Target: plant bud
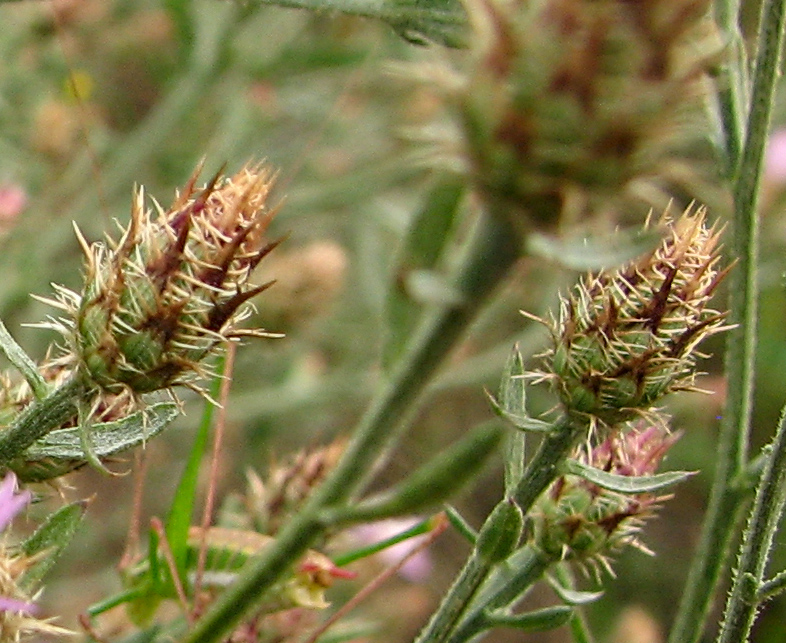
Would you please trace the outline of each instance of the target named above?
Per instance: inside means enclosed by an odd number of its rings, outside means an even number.
[[[709,307],[710,299],[726,271],[718,271],[718,231],[706,228],[704,208],[693,212],[688,208],[674,223],[663,217],[670,229],[661,244],[651,253],[618,269],[586,276],[561,303],[559,318],[548,323],[552,336],[552,346],[543,356],[544,371],[536,377],[550,382],[558,394],[565,411],[574,416],[584,416],[590,424],[613,426],[645,413],[668,392],[693,389],[698,352],[695,347],[707,337],[724,329],[723,320],[725,315]]]
[[[261,166],[246,166],[231,178],[218,175],[203,189],[194,188],[199,168],[167,211],[152,200],[152,210],[146,206],[143,189],[136,191],[130,223],[122,232],[120,240],[88,245],[79,235],[88,260],[83,291],[77,294],[57,286],[58,301],[51,302],[68,312],[68,318],[50,324],[68,336],[71,353],[65,357],[89,380],[105,390],[116,392],[126,389],[138,394],[190,383],[204,372],[201,363],[224,342],[245,335],[266,336],[261,330],[240,330],[237,326],[250,312],[244,303],[270,285],[251,285],[251,273],[263,257],[278,244],[265,239],[265,233],[273,215],[266,202],[274,180],[269,170]]]
[[[606,556],[626,545],[633,545],[644,551],[649,551],[635,538],[645,519],[652,515],[657,503],[669,496],[658,497],[651,493],[622,494],[604,489],[578,476],[566,475],[557,479],[537,502],[532,512],[534,527],[532,539],[537,546],[549,555],[566,560],[574,560],[590,564],[597,563],[608,569]],[[636,429],[610,436],[587,455],[585,446],[575,455],[576,459],[607,473],[631,477],[647,476],[655,473],[664,455],[676,440],[676,436],[670,435],[661,427],[653,426],[642,430]]]

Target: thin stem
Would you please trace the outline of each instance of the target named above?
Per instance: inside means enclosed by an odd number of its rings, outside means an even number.
[[[497,566],[473,603],[470,611],[454,630],[447,643],[464,643],[473,638],[484,629],[486,622],[485,614],[489,611],[511,605],[522,597],[525,592],[535,584],[555,561],[554,559],[532,546],[525,546],[517,551],[503,563]]]
[[[742,643],[748,641],[759,605],[758,591],[761,586],[774,539],[786,502],[786,405],[782,411],[777,433],[770,448],[770,455],[759,485],[745,536],[742,543],[738,565],[717,643]]]
[[[757,207],[763,155],[766,143],[783,42],[784,15],[783,0],[767,0],[762,7],[759,29],[758,50],[746,138],[734,186],[735,205],[731,254],[738,258],[738,264],[731,275],[730,323],[737,325],[728,336],[725,362],[728,379],[728,398],[719,438],[719,457],[699,547],[691,567],[677,617],[669,639],[670,643],[693,643],[700,638],[722,571],[726,567],[732,539],[737,530],[747,496],[739,494],[732,483],[746,467],[751,413],[755,350],[756,346],[758,231]],[[735,5],[727,1],[727,8]]]
[[[559,473],[558,466],[565,458],[581,437],[586,435],[587,429],[580,423],[571,421],[569,417],[563,417],[544,437],[532,459],[528,464],[514,491],[513,496],[521,510],[526,514],[540,495]]]
[[[19,415],[9,428],[3,431],[0,440],[0,467],[6,467],[14,460],[22,455],[25,450],[37,440],[77,415],[78,405],[89,389],[81,377],[75,376],[62,385],[42,400],[34,402]]]
[[[339,506],[364,486],[371,470],[381,454],[395,441],[403,427],[412,416],[425,388],[446,356],[455,345],[495,286],[506,276],[518,257],[520,248],[518,239],[501,219],[481,216],[459,273],[457,287],[464,296],[463,305],[444,307],[434,313],[413,337],[411,345],[388,384],[361,419],[352,439],[338,464],[301,513],[284,528],[273,545],[232,585],[184,639],[184,643],[209,643],[220,640],[253,606],[259,598],[325,529],[326,525],[316,517],[325,509]]]

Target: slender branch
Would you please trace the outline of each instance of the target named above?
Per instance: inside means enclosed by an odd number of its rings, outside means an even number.
[[[786,406],[784,406],[774,441],[769,449],[770,455],[759,485],[746,532],[741,548],[738,565],[717,643],[743,643],[748,641],[760,602],[758,591],[761,586],[774,539],[786,502]]]

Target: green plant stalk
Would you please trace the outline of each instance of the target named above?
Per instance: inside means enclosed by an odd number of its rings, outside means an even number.
[[[431,0],[426,2],[415,0],[255,0],[261,4],[265,4],[304,9],[320,12],[330,11],[380,20],[389,24],[402,36],[408,39],[418,41],[422,39],[436,42],[451,47],[466,47],[469,33],[468,17],[461,2],[457,0]]]
[[[748,641],[760,602],[758,592],[762,585],[766,568],[776,533],[786,505],[786,405],[782,411],[775,437],[769,450],[770,455],[760,481],[746,531],[742,543],[734,580],[727,604],[717,643],[743,643]]]
[[[717,99],[722,123],[727,165],[727,171],[730,177],[734,172],[740,159],[744,136],[745,114],[745,104],[748,88],[748,74],[744,41],[738,22],[740,6],[739,0],[718,0],[715,4],[715,19],[729,45],[727,62],[724,66],[724,85],[718,89]]]
[[[527,465],[521,478],[518,482],[513,493],[513,497],[520,508],[526,514],[540,495],[559,474],[559,465],[571,452],[576,443],[587,434],[588,429],[583,423],[573,420],[567,416],[562,416],[544,437],[532,459]]]
[[[22,412],[9,427],[2,432],[0,439],[0,467],[5,467],[11,462],[22,455],[25,450],[37,440],[77,415],[78,405],[85,397],[90,389],[81,376],[74,376],[42,400],[35,401]]]
[[[669,638],[669,643],[695,643],[700,637],[717,588],[721,573],[726,567],[733,537],[738,528],[747,494],[740,494],[733,484],[746,467],[751,414],[755,351],[756,347],[758,231],[757,208],[763,156],[768,134],[772,107],[783,43],[784,0],[767,0],[762,6],[759,29],[758,49],[745,143],[734,184],[734,216],[731,254],[738,258],[738,264],[730,277],[730,323],[736,325],[728,335],[725,363],[728,382],[728,397],[719,437],[719,456],[699,547],[691,565],[677,616]]]
[[[442,643],[447,640],[466,609],[493,567],[491,561],[483,560],[475,549],[468,558],[459,574],[427,624],[417,637],[414,643]]]
[[[388,383],[361,419],[339,463],[304,508],[279,534],[274,545],[249,567],[194,626],[184,639],[184,643],[210,643],[221,640],[253,607],[263,592],[273,584],[317,538],[327,526],[317,517],[326,509],[341,506],[362,487],[378,458],[393,442],[412,415],[424,390],[447,355],[456,344],[492,290],[507,275],[519,256],[521,246],[519,239],[502,219],[482,214],[458,273],[456,286],[463,295],[464,301],[456,306],[444,306],[433,313],[413,336],[410,346]]]
[[[489,611],[506,607],[522,597],[525,592],[541,579],[547,570],[556,560],[534,547],[527,545],[517,551],[505,561],[496,567],[496,572],[491,575],[470,607],[468,614],[460,621],[447,640],[447,643],[464,643],[473,638],[483,630],[487,622],[485,614]]]

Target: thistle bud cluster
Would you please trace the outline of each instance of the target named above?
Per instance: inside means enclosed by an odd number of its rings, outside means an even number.
[[[532,540],[536,546],[549,555],[562,560],[572,560],[588,565],[600,565],[608,570],[607,554],[629,545],[648,551],[636,538],[644,521],[653,514],[658,502],[668,498],[651,493],[623,494],[607,490],[579,476],[567,475],[557,478],[537,502],[531,514],[534,526]],[[664,428],[656,425],[618,433],[607,438],[588,453],[584,447],[576,451],[576,459],[601,471],[627,477],[637,477],[654,474],[667,451],[676,442],[677,436],[668,434]]]
[[[473,0],[467,3],[469,16],[474,28],[471,63],[464,77],[451,77],[444,84],[458,120],[464,164],[485,196],[521,226],[551,228],[559,222],[602,213],[619,215],[629,204],[653,203],[677,185],[691,184],[696,173],[686,161],[696,154],[691,148],[701,130],[703,83],[721,47],[707,15],[710,0],[649,0],[634,3],[624,0]]]
[[[188,385],[204,371],[200,363],[226,341],[245,335],[266,335],[260,330],[243,331],[237,327],[250,311],[243,304],[271,284],[253,285],[250,281],[252,270],[277,243],[268,241],[265,234],[273,214],[266,203],[274,178],[264,166],[246,166],[232,177],[216,176],[203,188],[195,187],[199,168],[166,211],[154,200],[148,208],[142,188],[136,192],[129,225],[121,230],[120,239],[88,244],[79,236],[88,261],[84,284],[80,294],[57,286],[58,299],[50,302],[67,312],[66,317],[49,324],[67,336],[69,353],[61,360],[103,390],[115,393],[126,389],[137,395],[182,384]]]
[[[670,392],[694,389],[698,344],[709,336],[724,330],[724,315],[710,307],[710,298],[727,272],[719,270],[718,231],[707,227],[704,208],[693,211],[689,208],[674,222],[665,214],[661,222],[669,231],[655,251],[618,269],[587,275],[569,295],[561,298],[559,317],[546,322],[551,331],[552,345],[543,356],[543,370],[535,376],[548,381],[559,396],[563,410],[575,417],[584,417],[590,425],[613,426],[644,414]]]

